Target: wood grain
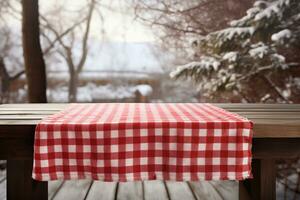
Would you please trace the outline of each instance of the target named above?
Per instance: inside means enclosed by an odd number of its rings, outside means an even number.
[[[223,199],[219,192],[217,192],[215,188],[207,181],[200,181],[196,182],[189,182],[190,187],[194,193],[197,199],[202,200],[221,200]]]
[[[166,181],[166,184],[169,195],[171,200],[183,200],[181,199],[188,200],[195,200],[195,197],[188,184],[186,183],[188,182],[180,182]]]
[[[92,182],[91,180],[83,180],[79,181],[77,180],[72,180],[70,181],[65,181],[60,189],[54,197],[53,199],[56,200],[69,200],[80,199],[84,199],[88,193]]]
[[[134,200],[143,200],[143,187],[142,182],[138,181],[140,182],[120,182],[118,187],[117,196],[116,200],[129,200],[127,199]]]
[[[215,105],[241,115],[248,118],[254,122],[254,138],[300,138],[300,104],[215,104]],[[21,126],[20,130],[28,126],[34,126],[43,118],[51,114],[53,114],[67,107],[70,104],[4,104],[0,106],[0,138],[4,131],[11,132],[7,126]],[[25,130],[22,134],[27,134]],[[16,134],[14,130],[13,134]]]
[[[116,195],[117,189],[117,183],[115,182],[107,182],[97,181],[93,181],[93,183],[89,192],[87,196],[86,200],[114,200]]]
[[[144,181],[144,185],[143,183],[144,189],[144,200],[169,200],[168,194],[164,183],[162,181],[156,180],[158,181]]]

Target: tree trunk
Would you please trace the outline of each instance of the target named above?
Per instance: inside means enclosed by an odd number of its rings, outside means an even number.
[[[22,0],[22,14],[23,50],[24,59],[26,75],[27,79],[28,91],[28,99],[30,103],[44,103],[47,101],[46,92],[46,76],[45,63],[44,61],[40,43],[39,22],[39,13],[38,0]]]
[[[72,102],[73,103],[77,101],[77,92],[78,78],[78,74],[77,72],[73,70],[74,71],[70,71],[70,75],[69,88],[69,102]]]
[[[0,103],[7,103],[8,93],[10,85],[10,77],[6,69],[3,58],[0,57],[0,93]]]

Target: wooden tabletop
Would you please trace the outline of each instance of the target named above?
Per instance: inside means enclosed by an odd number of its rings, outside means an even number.
[[[249,119],[254,122],[254,138],[300,138],[300,104],[214,104],[214,105],[239,114]],[[42,118],[55,113],[65,108],[69,104],[2,104],[0,107],[0,137],[8,136],[12,137],[22,136],[22,134],[34,134],[34,130],[35,126]]]

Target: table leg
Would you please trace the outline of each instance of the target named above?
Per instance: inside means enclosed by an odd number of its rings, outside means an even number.
[[[48,197],[48,186],[47,182],[44,182],[36,181],[31,178],[33,161],[31,160],[8,160],[7,163],[7,199],[10,200],[46,200]]]
[[[276,198],[276,173],[275,160],[273,159],[259,159],[261,160],[254,159],[252,162],[252,170],[254,178],[246,180],[240,183],[240,199],[247,199],[243,196],[245,196],[245,188],[251,199],[260,200],[275,200]]]

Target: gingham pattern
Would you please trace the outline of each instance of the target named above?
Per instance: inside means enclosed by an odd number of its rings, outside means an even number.
[[[41,121],[36,127],[34,153],[33,179],[44,181],[60,179],[90,179],[110,181],[154,180],[152,179],[185,181],[208,180],[239,180],[251,177],[251,161],[252,123],[246,119],[209,104],[172,104],[115,104],[109,103],[107,104],[72,104],[64,110]]]

